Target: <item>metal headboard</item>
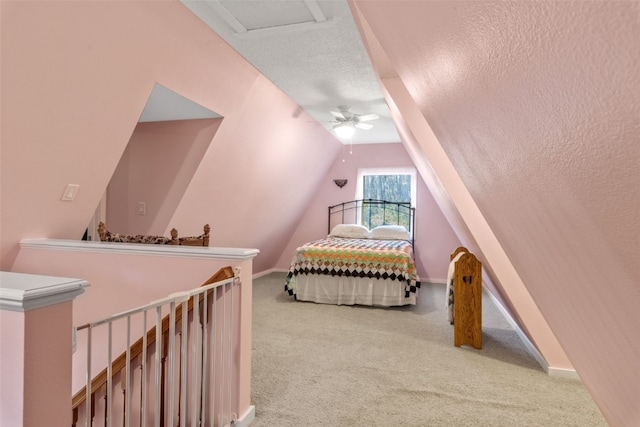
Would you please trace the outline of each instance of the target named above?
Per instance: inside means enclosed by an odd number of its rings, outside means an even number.
[[[391,224],[404,225],[410,233],[412,242],[415,240],[415,210],[409,202],[394,202],[382,200],[370,199],[359,199],[342,203],[328,207],[328,233],[330,233],[333,227],[338,224],[351,223],[362,224],[362,217],[368,215],[368,220],[376,219],[380,222],[372,225],[386,225]],[[375,215],[371,214],[375,211]]]

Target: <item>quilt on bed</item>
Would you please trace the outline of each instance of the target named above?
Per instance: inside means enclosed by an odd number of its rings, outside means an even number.
[[[334,237],[329,237],[311,242],[297,249],[295,253],[286,280],[285,289],[291,296],[296,294],[295,285],[291,279],[295,276],[302,274],[314,274],[323,275],[397,280],[405,285],[405,298],[416,292],[420,285],[418,281],[413,255],[413,249],[410,242],[401,240],[353,239]]]

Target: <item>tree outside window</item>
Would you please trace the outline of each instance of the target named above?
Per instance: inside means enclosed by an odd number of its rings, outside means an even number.
[[[407,206],[415,206],[416,173],[414,168],[389,168],[379,169],[359,169],[356,199],[369,199],[400,203],[407,203]],[[377,225],[390,224],[404,225],[407,229],[411,231],[411,218],[404,211],[386,209],[381,205],[368,205],[364,204],[361,213],[360,223],[371,229]]]

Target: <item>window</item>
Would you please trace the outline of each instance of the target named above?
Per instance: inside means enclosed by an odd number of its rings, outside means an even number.
[[[365,199],[384,200],[394,202],[405,202],[414,208],[416,205],[416,172],[414,168],[377,168],[373,169],[359,169],[356,190],[356,199]],[[403,225],[410,231],[410,218],[396,217],[391,218],[387,216],[384,220],[382,217],[382,207],[366,207],[365,205],[360,213],[360,223],[371,229],[372,228],[383,223],[393,223]]]

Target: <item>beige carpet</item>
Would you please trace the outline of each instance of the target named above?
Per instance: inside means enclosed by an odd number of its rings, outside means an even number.
[[[257,408],[253,427],[320,426],[579,426],[606,426],[604,418],[580,381],[548,376],[529,354],[515,332],[486,295],[483,301],[483,350],[478,350],[465,346],[457,348],[453,345],[453,327],[446,321],[444,285],[423,284],[416,307],[383,308],[326,305],[295,301],[283,291],[285,273],[273,273],[253,281],[253,326],[252,403]]]

